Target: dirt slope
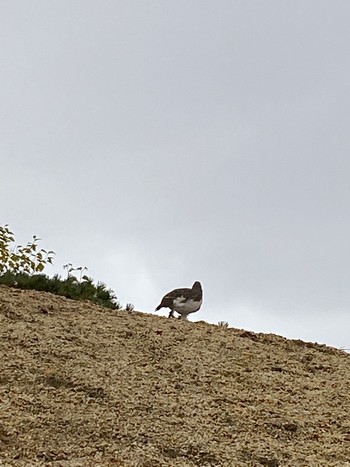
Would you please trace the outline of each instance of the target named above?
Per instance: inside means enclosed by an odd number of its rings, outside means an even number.
[[[274,335],[258,334],[201,323],[183,322],[140,313],[115,312],[87,303],[77,302],[45,293],[12,289],[1,286],[0,291],[0,466],[7,466],[138,466],[142,467],[173,466],[350,466],[350,356],[344,352],[324,346],[289,340]]]

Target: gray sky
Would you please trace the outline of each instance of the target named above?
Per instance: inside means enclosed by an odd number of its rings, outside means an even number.
[[[57,251],[55,266],[45,272],[63,274],[63,263],[89,267],[88,274],[115,290],[122,303],[132,302],[138,310],[152,312],[163,294],[176,287],[191,286],[194,280],[202,281],[205,297],[202,309],[192,320],[227,321],[233,326],[350,348],[350,220],[349,216],[350,186],[350,3],[346,0],[264,0],[158,0],[139,1],[73,0],[4,0],[0,2],[0,92],[1,224],[9,223],[20,243],[30,239],[34,233],[42,238],[41,246]]]

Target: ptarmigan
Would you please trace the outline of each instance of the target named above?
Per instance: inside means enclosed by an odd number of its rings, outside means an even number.
[[[195,312],[199,310],[202,304],[203,300],[203,294],[201,284],[200,282],[196,281],[191,288],[184,288],[176,289],[168,293],[162,298],[161,303],[157,306],[156,311],[164,307],[170,308],[169,318],[174,317],[174,311],[180,314],[179,318],[186,320],[189,314]]]

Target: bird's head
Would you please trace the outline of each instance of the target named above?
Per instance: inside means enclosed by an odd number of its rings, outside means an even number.
[[[192,287],[193,290],[202,290],[202,287],[200,282],[198,281],[194,282],[194,283]]]

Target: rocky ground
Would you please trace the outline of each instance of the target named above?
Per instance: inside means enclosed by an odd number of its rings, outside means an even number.
[[[133,466],[146,467],[169,466],[270,466],[350,466],[350,354],[326,346],[285,339],[275,335],[259,334],[197,322],[184,322],[136,312],[113,311],[85,302],[73,301],[47,293],[12,289],[2,286],[0,290],[0,466]]]

